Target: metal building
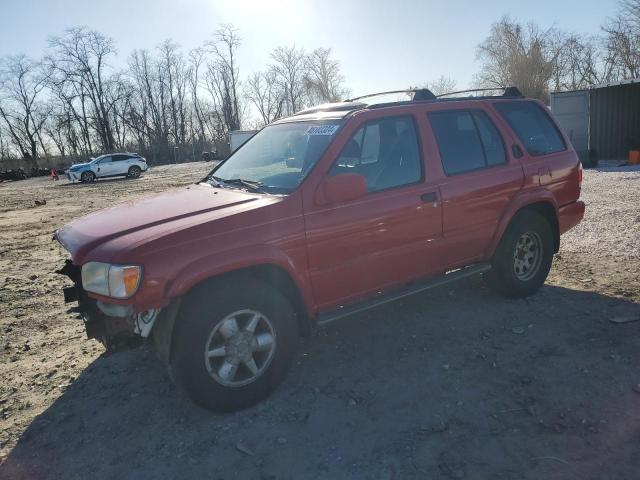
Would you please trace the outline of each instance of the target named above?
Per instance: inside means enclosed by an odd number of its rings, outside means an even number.
[[[588,159],[617,160],[627,159],[629,150],[640,147],[640,79],[633,79],[615,83],[599,85],[586,90],[551,93],[551,109],[561,125],[571,140],[574,147],[585,164],[589,163]]]

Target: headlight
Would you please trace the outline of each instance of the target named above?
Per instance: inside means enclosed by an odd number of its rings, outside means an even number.
[[[123,299],[130,298],[138,289],[142,276],[142,268],[139,266],[115,265],[98,262],[88,262],[82,266],[82,286],[86,291],[114,298]]]

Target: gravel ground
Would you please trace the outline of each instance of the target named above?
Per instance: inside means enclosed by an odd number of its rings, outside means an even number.
[[[610,256],[612,247],[622,255],[627,257],[640,258],[640,166],[628,166],[586,170],[582,197],[589,207],[586,212],[585,221],[569,232],[563,238],[563,251],[579,253],[587,253],[598,256]]]
[[[585,171],[584,198],[588,205],[585,222],[564,237],[546,287],[526,300],[506,300],[487,290],[479,277],[371,311],[335,324],[302,343],[290,376],[270,399],[246,411],[218,416],[193,406],[174,389],[153,351],[146,347],[108,356],[97,342],[86,340],[80,320],[64,306],[60,290],[66,280],[51,272],[62,263],[66,253],[51,239],[51,232],[74,217],[119,202],[194,181],[208,170],[211,164],[197,163],[152,169],[139,180],[101,181],[92,185],[70,185],[41,178],[0,185],[0,311],[0,479],[166,478],[261,479],[340,478],[371,479],[635,479],[639,471],[640,322],[612,323],[614,319],[640,320],[640,207],[640,168]],[[45,199],[47,205],[35,207],[33,201]]]

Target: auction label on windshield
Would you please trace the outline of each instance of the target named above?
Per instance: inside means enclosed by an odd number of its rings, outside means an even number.
[[[328,136],[332,135],[336,132],[340,125],[321,125],[319,126],[315,126],[309,127],[305,134],[310,135],[324,135]]]

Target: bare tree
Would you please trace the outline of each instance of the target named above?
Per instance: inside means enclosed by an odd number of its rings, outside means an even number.
[[[186,126],[187,116],[185,103],[187,91],[187,72],[184,57],[177,44],[169,40],[165,40],[158,48],[160,55],[159,64],[166,74],[163,76],[164,88],[168,96],[168,103],[171,127],[170,128],[174,143],[178,145],[183,145],[186,141]]]
[[[10,149],[8,137],[3,128],[2,124],[0,124],[0,161],[5,159],[9,159],[11,156],[11,149]]]
[[[305,83],[309,98],[312,103],[338,102],[348,97],[349,92],[344,86],[344,78],[340,71],[340,66],[338,61],[331,58],[331,48],[317,48],[308,55],[305,60]]]
[[[554,90],[571,90],[584,89],[601,83],[608,78],[609,67],[602,57],[602,53],[598,47],[596,39],[573,34],[568,36],[564,41],[564,47],[557,58],[554,70],[553,86]]]
[[[453,92],[456,90],[456,82],[451,78],[443,75],[436,79],[426,83],[425,87],[429,89],[435,96]]]
[[[281,86],[277,81],[277,74],[274,69],[270,69],[263,72],[256,72],[247,79],[245,94],[255,107],[260,115],[259,125],[263,126],[272,122],[282,116],[285,99],[285,93]]]
[[[189,61],[190,65],[189,70],[189,83],[193,113],[195,116],[195,121],[197,125],[197,133],[200,141],[204,142],[206,138],[205,127],[205,116],[199,94],[200,86],[200,72],[205,60],[206,52],[201,48],[195,48],[189,54]]]
[[[631,25],[635,27],[637,33],[640,29],[640,0],[621,0],[619,4],[620,14],[626,17]]]
[[[223,24],[216,32],[213,40],[206,44],[210,49],[214,58],[208,62],[205,78],[205,84],[214,101],[219,118],[229,131],[240,129],[241,123],[241,114],[239,94],[239,70],[237,64],[237,51],[241,43],[237,30],[230,24]]]
[[[46,59],[51,73],[52,82],[60,89],[79,92],[88,99],[91,111],[92,125],[98,135],[102,148],[107,151],[113,151],[115,144],[107,97],[109,83],[113,80],[109,78],[107,60],[116,53],[114,41],[98,32],[89,30],[85,28],[73,28],[67,30],[63,36],[50,38],[49,43],[53,54]]]
[[[241,128],[242,124],[260,126],[297,111],[309,104],[338,101],[349,95],[338,63],[329,48],[318,48],[308,53],[297,47],[280,47],[272,50],[269,65],[241,82],[238,61],[241,40],[237,30],[230,24],[218,27],[210,41],[185,55],[176,43],[166,39],[153,51],[137,50],[132,52],[124,71],[115,71],[110,63],[117,55],[114,39],[84,27],[67,29],[62,35],[50,37],[48,51],[41,62],[35,62],[23,56],[3,59],[0,66],[0,156],[17,155],[25,158],[46,157],[49,151],[71,158],[133,147],[147,153],[152,161],[165,161],[173,157],[174,145],[184,155],[189,145],[194,158],[197,148],[203,150],[213,143],[224,144],[229,131]],[[246,116],[248,105],[252,108],[253,119]]]
[[[129,61],[129,74],[134,85],[134,92],[131,103],[131,109],[128,116],[128,123],[135,132],[141,146],[152,145],[158,150],[163,151],[168,150],[170,132],[167,116],[166,70],[151,55],[147,50],[133,51]]]
[[[285,93],[285,113],[289,115],[293,114],[305,106],[305,98],[306,56],[304,50],[296,48],[295,45],[291,47],[277,47],[271,54],[271,58],[274,62],[272,67],[276,75],[276,79]]]
[[[42,139],[41,132],[46,116],[45,107],[41,100],[46,78],[41,70],[40,65],[23,55],[5,58],[0,65],[0,117],[4,122],[9,136],[13,144],[19,151],[24,159],[38,158],[38,144],[40,144],[42,152],[46,154],[46,147]]]
[[[610,66],[609,79],[619,80],[629,78],[640,78],[640,0],[625,0],[620,3],[618,16],[607,20],[602,28],[605,35],[604,42],[604,47],[607,62]]]
[[[481,69],[475,80],[482,86],[490,87],[505,87],[511,85],[515,85],[527,96],[541,99],[547,101],[549,97],[550,84],[555,75],[558,64],[558,59],[565,45],[563,35],[554,28],[544,30],[534,23],[522,24],[507,17],[503,17],[499,22],[493,24],[490,35],[477,47],[477,57],[482,63]]]

